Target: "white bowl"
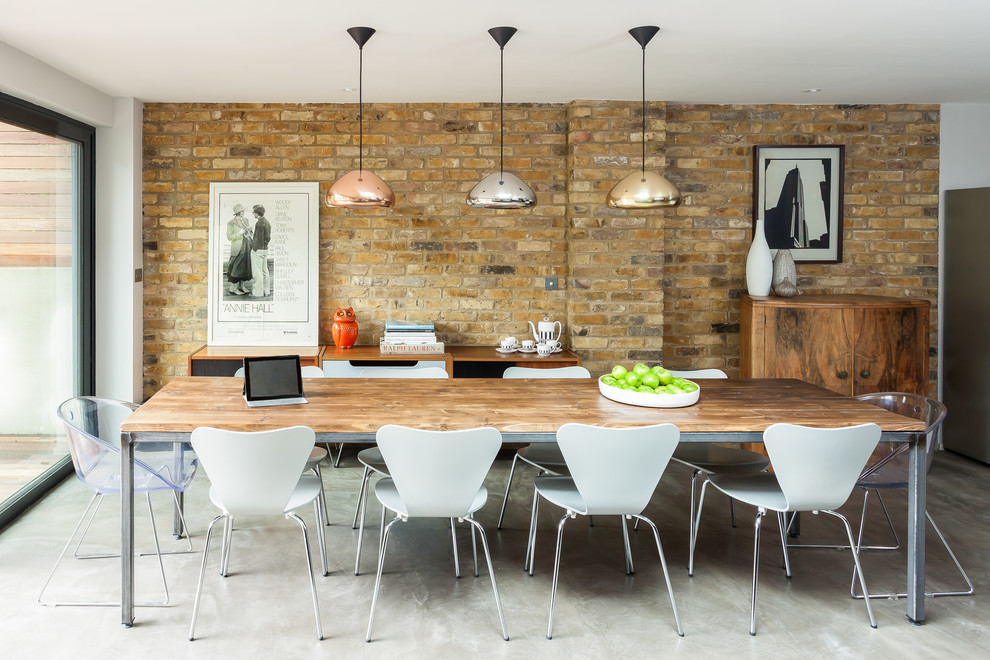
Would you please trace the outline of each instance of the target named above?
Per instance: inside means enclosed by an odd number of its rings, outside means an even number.
[[[700,388],[692,392],[680,394],[658,394],[626,390],[604,384],[600,377],[598,383],[601,394],[607,398],[625,404],[647,407],[668,408],[686,407],[694,404],[699,400]]]

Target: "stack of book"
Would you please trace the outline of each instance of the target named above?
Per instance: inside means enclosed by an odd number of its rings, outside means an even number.
[[[435,354],[444,352],[444,344],[437,341],[433,323],[413,323],[394,321],[386,321],[384,334],[380,341],[380,352],[385,353],[406,353]]]

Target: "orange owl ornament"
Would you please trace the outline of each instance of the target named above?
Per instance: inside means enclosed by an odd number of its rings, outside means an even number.
[[[332,328],[332,337],[336,347],[345,349],[353,347],[357,339],[358,333],[358,326],[352,308],[337,308],[335,312]]]

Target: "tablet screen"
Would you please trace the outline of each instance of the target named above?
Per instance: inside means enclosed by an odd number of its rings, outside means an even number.
[[[285,355],[287,356],[249,357],[244,358],[245,377],[244,386],[245,399],[252,401],[299,397],[303,396],[300,360],[299,355]]]

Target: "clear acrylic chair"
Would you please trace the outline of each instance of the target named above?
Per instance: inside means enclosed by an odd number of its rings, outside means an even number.
[[[548,474],[557,475],[566,474],[566,466],[558,445],[553,442],[530,444],[517,450],[513,457],[496,528],[501,529],[509,494],[518,462],[522,461],[538,469],[538,475]],[[539,368],[510,366],[503,373],[503,378],[510,379],[537,378],[591,378],[591,374],[585,367],[575,366],[543,369]]]
[[[857,550],[871,549],[893,550],[900,548],[900,542],[881,495],[881,491],[907,488],[908,481],[909,445],[900,442],[886,455],[867,468],[856,483],[856,487],[864,491],[861,519],[856,544]],[[946,408],[940,401],[918,394],[891,392],[860,394],[855,398],[904,416],[926,421],[926,471],[930,469],[940,440],[941,426],[947,414]],[[894,539],[894,546],[863,545],[863,535],[870,492],[875,493]],[[926,596],[931,597],[973,595],[974,586],[927,509],[926,517],[966,584],[966,589],[926,592]],[[905,598],[907,593],[871,593],[869,598]],[[856,592],[856,574],[854,570],[850,591],[854,598],[864,598]]]
[[[880,440],[881,430],[875,423],[835,428],[819,428],[779,423],[768,427],[764,433],[764,441],[774,472],[714,474],[707,477],[701,492],[710,484],[730,497],[758,508],[755,531],[751,605],[750,634],[756,635],[756,609],[761,521],[768,510],[777,512],[786,576],[791,576],[785,533],[784,514],[805,511],[826,513],[841,520],[846,529],[850,545],[854,546],[852,529],[847,519],[836,511],[849,497],[864,466]],[[862,590],[868,594],[858,551],[853,547],[852,553]],[[871,627],[876,628],[877,624],[868,597],[866,601]]]
[[[359,492],[351,529],[359,529],[354,574],[359,576],[369,485],[371,475],[388,476],[388,470],[379,448],[376,446],[360,450],[357,455],[357,459],[364,467],[361,486]],[[439,367],[407,368],[399,367],[368,367],[360,372],[359,378],[410,378],[443,379],[449,378],[447,371]]]
[[[79,559],[119,557],[119,553],[81,554],[81,546],[105,495],[120,495],[120,425],[138,406],[132,403],[103,398],[85,396],[72,398],[59,405],[56,413],[65,430],[75,474],[94,494],[50,572],[38,597],[38,602],[44,605],[120,606],[120,601],[56,601],[44,599],[45,592],[62,560],[82,527],[73,555]],[[134,447],[134,492],[146,494],[157,558],[164,591],[164,600],[155,602],[138,602],[134,604],[145,606],[163,606],[169,603],[169,594],[161,555],[190,552],[192,548],[177,496],[188,488],[196,473],[198,461],[187,446],[168,443],[136,443]],[[187,541],[187,549],[161,552],[150,495],[158,491],[170,491]]]
[[[191,442],[211,482],[210,499],[221,511],[209,525],[193,609],[189,638],[193,641],[205,575],[210,542],[215,524],[224,519],[225,536],[232,529],[234,517],[240,515],[279,515],[297,522],[302,530],[304,553],[310,581],[318,638],[323,639],[318,600],[306,525],[296,513],[298,509],[313,502],[323,574],[328,574],[320,495],[321,487],[315,476],[303,474],[303,467],[315,442],[315,433],[303,425],[268,431],[242,432],[206,427],[196,428],[191,435]],[[225,541],[221,559],[222,572],[225,576],[232,539],[228,537]]]
[[[389,536],[394,524],[413,518],[455,518],[470,525],[480,536],[488,568],[503,638],[509,640],[487,539],[483,528],[472,516],[487,501],[487,490],[483,484],[502,442],[500,431],[492,427],[452,431],[426,431],[388,424],[377,431],[377,444],[389,467],[390,476],[375,482],[375,494],[384,509],[392,511],[396,515],[383,529],[379,549],[377,573],[366,638],[370,642]],[[477,577],[477,557],[475,553],[475,573]]]
[[[722,473],[756,472],[766,470],[770,462],[764,454],[735,447],[726,447],[713,443],[682,443],[675,449],[672,460],[692,469],[689,522],[689,557],[688,574],[693,577],[694,558],[701,515],[704,503],[703,498],[696,501],[698,476]],[[728,377],[724,371],[713,368],[687,371],[670,371],[673,375],[689,379],[724,379]],[[733,500],[729,499],[731,525],[735,528],[735,516]]]
[[[679,431],[673,423],[631,428],[608,428],[571,423],[562,426],[557,432],[557,441],[571,476],[541,476],[536,478],[533,510],[528,547],[530,576],[535,562],[537,502],[540,497],[564,509],[565,513],[559,522],[547,633],[547,640],[552,638],[554,606],[560,566],[563,528],[567,520],[578,515],[618,515],[621,519],[626,558],[626,574],[633,574],[633,567],[626,521],[633,518],[646,522],[653,530],[678,635],[683,635],[657,526],[643,514],[679,440]],[[602,446],[607,446],[610,451],[602,452]]]

